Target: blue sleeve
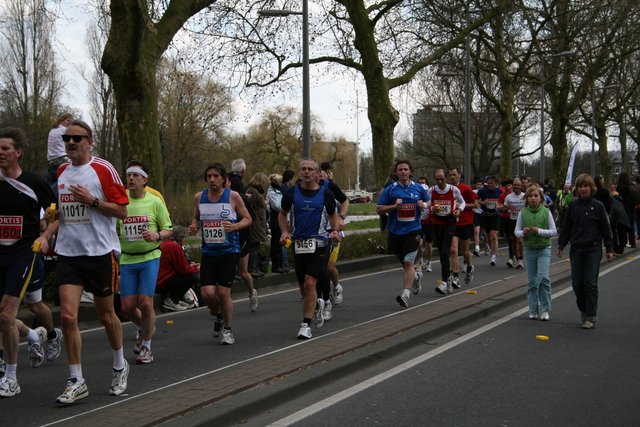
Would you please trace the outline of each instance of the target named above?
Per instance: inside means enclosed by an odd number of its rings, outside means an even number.
[[[392,186],[387,186],[383,191],[381,195],[377,204],[378,205],[389,205],[389,197]]]

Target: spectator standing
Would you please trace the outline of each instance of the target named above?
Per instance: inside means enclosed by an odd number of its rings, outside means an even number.
[[[633,202],[635,197],[632,193],[631,183],[629,175],[625,170],[618,175],[617,191],[622,198],[627,215],[629,224],[634,223],[636,214],[635,209],[637,204]],[[636,247],[635,237],[635,233],[629,228],[621,243],[626,246],[627,242],[629,243],[630,247]]]
[[[528,279],[526,292],[529,304],[529,318],[546,321],[550,319],[549,313],[551,309],[551,283],[550,278],[551,240],[557,233],[552,213],[542,205],[544,193],[541,189],[535,186],[530,186],[524,195],[524,208],[520,210],[517,216],[514,233],[516,237],[523,239],[525,261],[527,266]]]
[[[581,174],[576,179],[576,186],[579,197],[569,204],[565,220],[558,239],[558,257],[562,258],[564,247],[571,242],[570,255],[572,278],[572,284],[584,329],[593,329],[597,321],[598,291],[598,279],[600,263],[602,256],[602,242],[604,241],[607,261],[611,261],[613,257],[613,241],[608,216],[602,203],[594,198],[596,187],[594,180],[588,174]]]
[[[247,229],[247,240],[241,252],[239,270],[244,272],[248,270],[252,279],[261,275],[260,266],[260,258],[259,251],[261,243],[267,241],[267,207],[264,195],[264,188],[268,183],[268,177],[263,173],[258,173],[253,176],[246,189],[247,203],[248,210],[253,213],[253,220],[251,224]],[[258,301],[257,292],[253,286],[253,281],[249,282],[245,281],[249,293],[250,307],[250,312],[256,312],[258,305]]]
[[[279,174],[271,174],[269,178],[270,184],[267,190],[266,197],[268,201],[268,222],[271,233],[270,250],[270,256],[272,263],[272,271],[278,273],[285,273],[283,261],[283,248],[279,243],[281,232],[278,220],[278,216],[281,206],[282,194],[281,189],[283,176]]]
[[[47,159],[49,163],[48,168],[44,176],[44,180],[52,189],[56,198],[58,194],[57,183],[57,170],[60,165],[68,160],[65,149],[65,144],[62,138],[66,128],[73,119],[73,116],[69,113],[63,113],[53,122],[52,129],[49,133],[47,143]]]

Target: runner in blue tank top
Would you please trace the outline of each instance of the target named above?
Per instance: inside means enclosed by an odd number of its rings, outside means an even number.
[[[217,316],[212,336],[217,339],[222,333],[221,344],[229,345],[235,343],[231,328],[233,309],[233,303],[230,296],[230,292],[236,272],[240,255],[239,230],[249,226],[253,222],[241,197],[237,192],[224,188],[227,176],[224,166],[218,162],[208,165],[204,177],[208,185],[208,189],[196,194],[194,198],[194,214],[189,230],[189,235],[194,236],[200,228],[202,232],[202,257],[200,273],[202,296],[211,313]]]
[[[334,196],[332,192],[318,185],[315,178],[318,168],[318,162],[312,158],[303,158],[300,163],[300,173],[301,183],[287,190],[282,199],[281,208],[278,219],[282,233],[280,243],[286,245],[288,241],[293,241],[295,269],[301,292],[304,298],[303,305],[303,320],[298,335],[298,339],[308,339],[312,336],[310,326],[312,316],[317,329],[324,323],[322,313],[324,306],[324,300],[317,298],[316,283],[321,274],[326,274],[327,265],[331,247],[329,240],[340,242],[340,236],[337,230],[339,219],[336,209]],[[291,231],[289,231],[287,220],[287,214],[292,211]],[[327,227],[330,222],[331,226]]]

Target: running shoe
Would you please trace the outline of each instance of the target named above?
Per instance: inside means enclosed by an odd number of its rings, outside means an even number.
[[[188,309],[196,308],[199,307],[198,298],[195,292],[191,287],[184,295],[181,300],[180,303],[187,306]]]
[[[496,255],[492,255],[490,259],[490,264],[491,266],[495,266],[496,264]]]
[[[583,323],[582,328],[585,329],[594,329],[595,327],[595,323],[591,321],[587,320]]]
[[[521,259],[517,261],[519,262],[518,263],[516,268],[520,269],[524,269],[525,267],[524,261],[525,260]]]
[[[461,287],[460,283],[459,278],[454,276],[451,280],[451,286],[455,289],[460,289]]]
[[[343,287],[339,284],[334,287],[333,298],[333,303],[334,305],[338,305],[342,303],[343,299]]]
[[[419,294],[421,290],[421,286],[422,272],[418,271],[415,274],[412,290],[413,294],[415,295]]]
[[[258,306],[258,300],[257,291],[254,289],[252,294],[251,294],[249,298],[250,306],[250,310],[251,312],[255,312],[257,310]]]
[[[489,256],[490,254],[490,249],[488,245],[485,246],[484,254],[485,256]]]
[[[529,315],[529,319],[533,320],[537,320],[539,316],[537,315],[539,314],[534,314],[530,313]]]
[[[322,314],[324,321],[327,321],[331,319],[332,315],[332,304],[330,300],[326,301],[325,300],[325,305]]]
[[[514,263],[513,259],[510,258],[507,262],[506,265],[510,268],[514,268]]]
[[[480,247],[478,246],[477,245],[473,251],[473,255],[477,257],[481,256],[480,255]]]
[[[299,339],[311,339],[312,337],[312,333],[311,329],[308,324],[304,323],[302,323],[299,331],[297,337]]]
[[[13,397],[21,392],[20,386],[18,384],[16,379],[13,378],[3,377],[0,380],[0,397]]]
[[[142,332],[140,328],[138,328],[135,333],[135,342],[133,350],[134,354],[140,354],[141,350],[142,342]]]
[[[317,306],[313,316],[313,319],[314,325],[316,329],[322,327],[324,323],[324,319],[322,315],[322,313],[324,309],[324,300],[320,299],[317,299]]]
[[[56,399],[56,403],[67,404],[71,404],[78,400],[82,399],[88,396],[88,389],[86,383],[87,382],[81,383],[75,378],[68,378],[66,388],[62,395],[61,395]]]
[[[540,320],[545,321],[549,321],[550,319],[549,313],[546,311],[544,311],[541,313]]]
[[[144,346],[142,346],[139,354],[136,360],[136,364],[147,364],[152,363],[154,359],[151,350]]]
[[[122,394],[126,391],[127,387],[127,383],[129,371],[129,364],[125,359],[125,365],[123,369],[119,370],[113,370],[113,377],[111,385],[109,389],[109,394],[117,396]]]
[[[33,343],[34,344],[29,345],[30,361],[31,366],[35,368],[39,367],[45,359],[44,353],[44,343],[46,340],[47,333],[45,327],[39,327],[35,329],[38,336],[38,341]]]
[[[180,301],[176,303],[169,297],[164,300],[162,307],[163,309],[169,311],[183,311],[188,309],[189,307],[185,304]]]
[[[61,352],[61,343],[62,333],[60,329],[55,328],[56,336],[54,339],[45,341],[45,354],[47,362],[52,362],[56,360],[59,356]]]
[[[435,289],[436,292],[442,295],[446,295],[448,292],[448,281],[441,281]]]
[[[6,371],[6,363],[0,356],[0,374],[4,375],[4,374]]]
[[[472,264],[469,269],[469,266],[465,275],[465,284],[470,284],[473,279],[474,275],[474,270],[475,268]]]
[[[222,335],[220,343],[223,345],[233,345],[234,343],[234,337],[231,330],[229,329],[224,329]]]
[[[220,318],[216,317],[212,334],[213,338],[218,338],[222,334],[223,326],[223,320]]]
[[[432,272],[432,265],[431,261],[427,261],[426,273],[427,272]]]
[[[407,308],[409,304],[408,305],[409,298],[403,293],[396,297],[396,301],[404,308]]]

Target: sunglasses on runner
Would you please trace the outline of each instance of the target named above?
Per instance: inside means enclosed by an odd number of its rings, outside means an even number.
[[[71,135],[63,134],[62,137],[63,141],[66,142],[70,142],[70,141],[72,138],[74,142],[79,143],[84,138],[91,138],[87,135]]]

